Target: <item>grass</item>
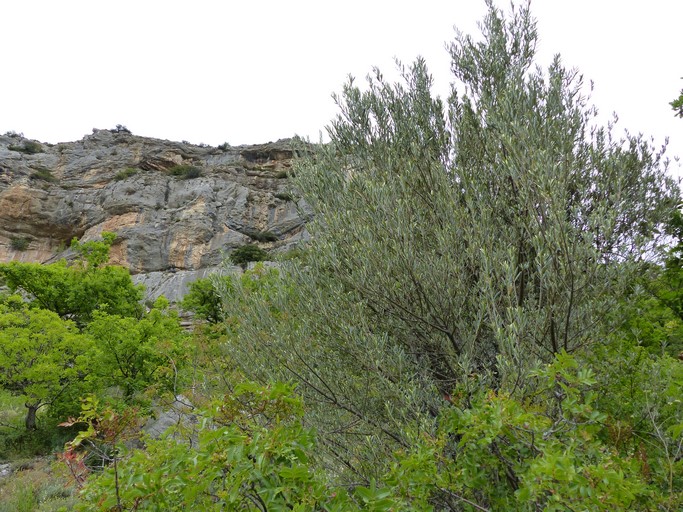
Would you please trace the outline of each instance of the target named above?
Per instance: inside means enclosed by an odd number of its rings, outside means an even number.
[[[125,169],[120,171],[114,176],[114,180],[119,181],[120,181],[124,180],[133,176],[139,172],[139,170],[140,169],[129,167]]]
[[[61,467],[61,463],[44,458],[12,462],[13,473],[8,477],[0,481],[0,512],[56,512],[62,510],[71,510],[76,503],[75,490],[66,474],[66,467]]]

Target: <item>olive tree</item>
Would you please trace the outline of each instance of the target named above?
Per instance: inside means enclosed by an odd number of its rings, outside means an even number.
[[[311,405],[309,417],[322,431],[322,442],[346,467],[364,474],[359,461],[381,451],[377,438],[396,448],[406,442],[400,425],[435,413],[456,385],[487,386],[524,394],[523,376],[539,363],[551,361],[556,354],[587,348],[611,329],[618,298],[642,261],[652,255],[660,242],[657,233],[677,203],[678,189],[666,172],[666,160],[642,136],[615,135],[615,125],[599,126],[580,73],[564,68],[558,55],[546,71],[535,65],[536,25],[527,7],[514,8],[508,17],[489,2],[480,40],[460,33],[449,47],[454,82],[447,102],[431,94],[432,80],[423,59],[401,69],[401,83],[389,83],[376,69],[362,89],[351,78],[336,100],[341,112],[328,128],[330,143],[318,145],[313,155],[298,162],[294,183],[314,212],[306,261],[287,270],[282,286],[238,312],[239,301],[226,296],[226,311],[245,316],[229,349],[244,371],[259,378],[294,378]],[[343,455],[356,438],[372,441],[352,454]]]

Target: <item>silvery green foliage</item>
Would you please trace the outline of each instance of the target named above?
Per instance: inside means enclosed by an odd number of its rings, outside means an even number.
[[[306,263],[288,271],[287,280],[292,296],[280,306],[290,315],[291,332],[249,315],[233,353],[248,373],[258,372],[262,378],[294,378],[317,412],[312,416],[327,436],[328,448],[354,428],[402,444],[400,424],[434,408],[432,397],[448,393],[458,384],[477,382],[518,389],[527,369],[563,350],[570,352],[602,340],[622,289],[630,282],[637,263],[656,249],[658,228],[675,206],[679,190],[666,173],[665,161],[640,137],[614,138],[612,126],[595,127],[596,114],[585,96],[581,76],[563,67],[558,56],[546,72],[533,66],[537,33],[527,8],[514,10],[508,18],[490,4],[480,42],[461,34],[450,47],[455,82],[447,104],[431,95],[432,80],[422,59],[402,70],[402,83],[387,83],[377,69],[362,90],[350,79],[337,101],[341,112],[328,129],[331,141],[297,166],[295,184],[315,213]],[[325,397],[344,396],[343,403]]]
[[[455,84],[447,106],[430,94],[431,79],[422,60],[403,70],[404,83],[388,84],[377,71],[363,92],[349,81],[338,101],[341,113],[329,129],[331,142],[298,171],[298,185],[314,210],[312,258],[323,260],[330,273],[367,302],[378,326],[407,351],[425,359],[434,377],[448,388],[462,377],[457,363],[465,357],[478,372],[511,363],[521,366],[594,342],[606,325],[601,321],[635,263],[655,248],[657,229],[676,203],[677,191],[660,158],[641,137],[612,138],[612,127],[594,128],[595,111],[587,104],[580,75],[563,68],[558,56],[546,72],[532,66],[537,34],[527,9],[514,11],[508,20],[492,6],[483,24],[483,41],[460,35],[450,47]]]
[[[232,332],[225,347],[230,358],[249,378],[266,383],[275,380],[296,382],[306,404],[305,422],[316,428],[322,449],[321,460],[334,475],[347,474],[354,481],[381,476],[393,450],[406,444],[402,431],[404,425],[420,423],[430,407],[435,413],[437,401],[434,396],[420,391],[429,388],[429,384],[416,370],[411,358],[384,333],[376,329],[356,295],[325,275],[320,269],[289,269],[282,272],[258,267],[231,281],[214,281],[224,300],[224,311]],[[313,280],[303,277],[309,272]]]

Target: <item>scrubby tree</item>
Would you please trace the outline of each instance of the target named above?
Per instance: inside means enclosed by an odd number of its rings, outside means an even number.
[[[161,393],[166,392],[179,393],[179,372],[183,367],[184,356],[187,352],[188,336],[181,326],[177,313],[169,308],[169,302],[161,296],[156,302],[153,309],[140,319],[111,314],[103,311],[95,311],[86,331],[96,342],[99,354],[94,364],[98,375],[104,385],[121,387],[126,400],[132,400],[135,394],[152,388]]]
[[[110,313],[124,316],[137,317],[141,314],[142,288],[133,284],[128,270],[119,266],[107,265],[110,248],[115,239],[116,234],[104,232],[102,240],[95,240],[81,243],[74,239],[71,246],[78,257],[70,264],[64,259],[56,263],[46,265],[35,263],[12,262],[0,264],[0,276],[12,292],[20,292],[38,307],[52,311],[65,319],[71,319],[81,328],[91,320],[93,313],[96,309],[106,307]]]
[[[268,254],[265,250],[254,244],[248,244],[238,248],[231,252],[229,256],[230,260],[234,265],[237,265],[245,269],[248,263],[263,261],[268,259]]]
[[[85,379],[92,372],[92,360],[95,354],[93,339],[80,333],[73,322],[61,319],[55,312],[30,307],[17,296],[11,296],[0,305],[0,386],[18,396],[24,397],[27,410],[25,425],[28,430],[36,430],[36,414],[40,408],[53,403],[66,391],[69,386]]]
[[[201,278],[189,284],[188,293],[182,298],[181,307],[186,310],[191,311],[199,318],[213,324],[217,323],[223,320],[222,300],[213,282],[212,278]],[[220,276],[212,276],[216,279],[221,279],[228,283],[230,279],[226,279]]]
[[[454,387],[466,383],[471,394],[483,386],[524,395],[528,371],[562,353],[584,350],[613,330],[618,302],[638,271],[638,264],[659,245],[658,233],[679,199],[676,183],[666,175],[666,162],[641,136],[615,136],[615,126],[599,127],[580,74],[564,68],[558,55],[546,71],[534,66],[537,29],[527,7],[514,9],[508,18],[490,2],[480,41],[460,33],[450,48],[454,85],[447,103],[431,94],[432,81],[423,59],[401,69],[403,80],[392,85],[376,70],[362,89],[351,79],[337,100],[341,112],[328,129],[330,141],[297,165],[295,185],[314,212],[306,264],[288,268],[280,285],[259,293],[236,291],[225,304],[227,314],[242,315],[236,339],[226,347],[248,376],[260,379],[295,379],[312,407],[308,418],[318,426],[327,455],[354,478],[369,478],[388,450],[406,445],[402,424],[435,416]]]

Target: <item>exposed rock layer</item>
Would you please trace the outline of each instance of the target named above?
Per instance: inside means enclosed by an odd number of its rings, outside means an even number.
[[[285,250],[306,236],[305,226],[306,206],[293,200],[286,176],[294,156],[290,140],[260,145],[216,148],[135,136],[121,130],[96,130],[79,141],[54,145],[36,143],[16,135],[0,136],[0,262],[13,260],[48,262],[69,254],[64,251],[73,237],[92,240],[105,230],[116,232],[118,237],[111,252],[112,262],[127,266],[137,281],[146,283],[151,296],[163,291],[172,298],[194,278],[220,266],[229,252],[242,245],[255,242],[270,250]]]

